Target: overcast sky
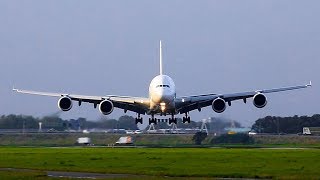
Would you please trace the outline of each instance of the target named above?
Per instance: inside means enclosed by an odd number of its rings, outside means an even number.
[[[246,105],[241,101],[233,103],[223,114],[216,114],[209,106],[200,112],[195,111],[191,113],[192,119],[197,121],[210,116],[231,118],[249,124],[257,119],[268,115],[277,116],[307,115],[319,114],[320,54],[320,0],[267,0],[215,1],[159,0],[111,1],[57,0],[53,1],[33,0],[26,1],[0,0],[0,114],[25,114],[39,117],[59,112],[57,106],[57,98],[17,94],[11,91],[13,85],[19,88],[46,91],[72,93],[91,95],[105,95],[110,94],[140,96],[148,96],[148,87],[151,79],[159,73],[159,40],[163,40],[164,72],[173,78],[176,84],[178,96],[212,93],[227,93],[304,84],[313,81],[313,88],[285,93],[268,94],[268,105],[262,109],[255,108],[250,100]],[[61,114],[63,118],[71,118],[86,117],[90,119],[100,118],[102,114],[89,103],[80,107],[75,106],[71,111]],[[123,110],[115,110],[109,117],[116,118],[123,114]]]

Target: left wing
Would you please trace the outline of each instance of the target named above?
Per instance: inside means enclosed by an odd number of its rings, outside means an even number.
[[[129,110],[140,114],[144,114],[148,111],[149,105],[150,103],[148,98],[141,97],[121,96],[114,95],[100,96],[96,96],[78,95],[74,94],[56,93],[47,92],[33,91],[28,90],[16,89],[15,88],[12,90],[18,93],[37,95],[45,96],[58,97],[62,98],[63,97],[67,97],[74,101],[78,101],[79,105],[80,106],[82,102],[85,102],[94,104],[95,109],[97,107],[96,106],[102,102],[102,101],[107,100],[111,101],[115,107],[122,109],[125,111]]]
[[[222,99],[229,104],[229,107],[231,105],[231,101],[238,100],[242,99],[245,103],[247,98],[249,98],[253,97],[257,94],[264,94],[278,92],[293,90],[307,88],[312,86],[311,80],[310,83],[306,85],[295,86],[282,88],[276,88],[272,89],[260,90],[246,92],[227,94],[208,94],[192,96],[181,97],[176,99],[176,103],[177,111],[182,114],[196,109],[201,110],[201,108],[212,105],[213,101],[218,98]]]

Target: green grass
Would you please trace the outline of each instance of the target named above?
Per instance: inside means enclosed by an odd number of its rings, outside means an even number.
[[[41,170],[77,171],[107,173],[114,173],[135,174],[156,176],[191,177],[217,177],[240,178],[268,178],[291,179],[318,179],[320,176],[320,150],[316,149],[283,150],[277,149],[218,149],[196,148],[147,148],[143,149],[139,148],[58,148],[0,148],[0,167],[7,168],[23,168]]]
[[[94,133],[87,134],[77,133],[53,134],[48,133],[46,134],[0,134],[0,146],[68,146],[74,146],[77,138],[86,136],[91,138],[93,144],[98,145],[103,145],[112,144],[116,142],[121,136],[127,136],[124,134],[116,134]],[[254,144],[244,145],[250,147],[268,147],[272,146],[283,147],[316,147],[320,148],[320,137],[298,136],[260,136],[256,135],[258,136],[254,136],[255,142]],[[170,135],[140,134],[142,135],[132,135],[135,140],[135,145],[158,147],[170,146],[175,147],[190,147],[194,146],[194,142],[192,140],[193,135],[190,134]],[[224,145],[218,144],[211,144],[210,142],[214,136],[210,134],[203,142],[203,146],[245,146],[241,145],[228,144]]]
[[[13,171],[0,171],[0,178],[2,179],[9,180],[13,180],[28,179],[32,180],[37,179],[35,180],[51,179],[47,177],[46,173],[37,171],[21,171],[17,172]]]

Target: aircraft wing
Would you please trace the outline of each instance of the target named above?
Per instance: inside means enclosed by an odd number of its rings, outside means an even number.
[[[58,93],[44,92],[27,90],[17,89],[14,88],[13,91],[19,93],[37,95],[45,96],[58,97],[69,97],[71,100],[80,102],[79,103],[80,106],[82,102],[93,103],[95,108],[98,104],[99,104],[104,100],[108,100],[112,102],[115,108],[116,107],[122,109],[125,111],[129,110],[140,114],[145,114],[148,110],[149,106],[149,102],[150,103],[148,98],[141,97],[121,96],[114,95],[100,96],[94,96],[80,95],[72,94]]]
[[[258,93],[262,93],[264,94],[278,92],[293,90],[306,88],[312,86],[311,81],[309,84],[305,85],[296,86],[280,88],[268,89],[264,90],[260,90],[245,92],[238,93],[224,94],[208,94],[192,96],[181,97],[176,99],[176,103],[177,111],[182,114],[182,113],[186,113],[193,110],[197,109],[199,110],[204,107],[212,105],[213,100],[217,99],[215,98],[220,98],[224,100],[231,105],[231,101],[238,100],[244,100],[246,103],[246,99],[249,98],[253,97]]]

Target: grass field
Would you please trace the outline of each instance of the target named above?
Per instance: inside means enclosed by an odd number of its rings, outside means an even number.
[[[38,170],[48,170],[71,171],[109,173],[148,175],[162,177],[166,176],[179,177],[214,177],[237,178],[266,178],[289,179],[319,179],[320,175],[320,150],[316,149],[230,149],[219,148],[217,149],[197,148],[7,148],[4,147],[0,149],[0,167],[5,168],[24,168]],[[42,180],[43,174],[39,173],[35,175]],[[1,178],[8,175],[4,172],[0,172]]]
[[[59,133],[55,134],[47,133],[35,133],[33,134],[0,134],[0,146],[74,146],[77,138],[85,136],[91,138],[93,144],[98,145],[103,145],[112,144],[116,142],[121,136],[127,136],[123,134],[116,134],[94,133],[87,134],[79,133]],[[320,148],[320,136],[258,136],[258,135],[254,137],[255,144],[250,144],[250,146],[259,147],[316,147]],[[132,135],[135,141],[136,145],[159,147],[167,146],[178,147],[194,146],[194,141],[192,140],[193,134],[158,135],[154,134],[142,134],[140,135]],[[206,146],[221,146],[221,144],[212,144],[210,143],[214,136],[210,135],[201,143]],[[234,147],[234,144],[230,145]]]

